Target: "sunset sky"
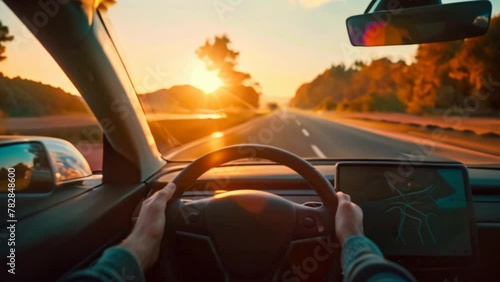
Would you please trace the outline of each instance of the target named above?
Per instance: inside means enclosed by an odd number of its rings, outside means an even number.
[[[274,99],[283,100],[292,97],[300,85],[311,80],[334,63],[344,63],[348,65],[356,60],[370,61],[375,58],[387,57],[412,61],[417,46],[364,48],[350,46],[345,26],[345,19],[351,15],[363,13],[370,0],[271,0],[252,1],[248,0],[158,1],[129,1],[117,0],[118,4],[110,8],[107,16],[122,55],[138,92],[148,92],[178,84],[192,84],[196,79],[210,79],[194,52],[208,38],[226,33],[233,43],[232,47],[241,53],[238,70],[250,73],[262,86],[265,100]],[[76,94],[76,90],[64,74],[40,45],[7,8],[4,3],[0,1],[0,21],[9,27],[16,40],[7,44],[6,61],[0,62],[0,71],[11,77],[18,76],[44,82]],[[500,0],[493,0],[494,15],[499,13]],[[460,1],[442,1],[447,3]]]

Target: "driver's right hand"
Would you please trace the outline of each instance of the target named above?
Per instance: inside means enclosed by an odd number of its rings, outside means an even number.
[[[338,204],[335,221],[336,234],[339,241],[342,245],[348,237],[353,236],[360,235],[364,235],[363,226],[363,213],[360,207],[351,201],[351,199],[349,195],[341,192],[337,192]]]

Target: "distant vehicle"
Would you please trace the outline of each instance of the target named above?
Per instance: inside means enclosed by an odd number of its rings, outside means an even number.
[[[267,103],[267,107],[270,111],[274,111],[280,108],[279,107],[279,106],[277,102],[269,102]]]

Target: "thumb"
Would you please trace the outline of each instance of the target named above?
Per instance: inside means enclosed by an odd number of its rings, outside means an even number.
[[[172,182],[169,182],[165,187],[158,191],[158,200],[164,201],[166,202],[171,199],[176,189],[176,185]]]

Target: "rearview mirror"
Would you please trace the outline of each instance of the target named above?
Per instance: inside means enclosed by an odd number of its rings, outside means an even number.
[[[488,29],[492,10],[492,4],[488,1],[472,1],[467,2],[439,5],[422,6],[411,8],[402,8],[390,10],[374,12],[350,17],[346,20],[347,28],[351,44],[355,46],[375,46],[398,45],[416,44],[458,40],[470,37],[475,37],[485,34]]]
[[[60,139],[41,137],[30,138],[14,137],[0,138],[0,192],[31,193],[46,193],[52,191],[56,186],[80,180],[84,177],[92,175],[90,168],[86,160],[76,148],[68,142]]]

